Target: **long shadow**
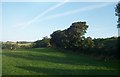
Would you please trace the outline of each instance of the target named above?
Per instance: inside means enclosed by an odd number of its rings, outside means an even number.
[[[43,55],[38,56],[36,55],[24,55],[13,53],[3,53],[3,55],[16,58],[21,58],[34,61],[36,60],[40,61],[44,61],[56,63],[66,64],[73,65],[80,65],[93,66],[104,67],[111,68],[115,68],[116,66],[115,67],[107,64],[108,63],[102,63],[96,62],[96,63],[93,61],[84,60],[80,59],[74,57],[74,58],[68,56],[66,57],[59,57],[55,56]]]
[[[25,49],[30,51],[34,52],[32,51],[37,52],[45,52],[56,51],[56,49],[48,48],[35,48],[31,49]]]
[[[44,61],[57,63],[70,64],[75,65],[79,65],[80,64],[79,61],[73,60],[75,59],[70,59],[69,57],[69,59],[66,57],[61,57],[63,58],[59,57],[52,56],[44,55],[37,56],[35,55],[28,55],[30,56],[25,55],[25,56],[20,54],[8,53],[4,53],[6,54],[2,54],[10,57],[21,58],[29,60],[35,60]],[[84,63],[84,62],[83,61],[83,63]]]
[[[65,69],[51,68],[46,68],[40,67],[26,66],[15,66],[15,67],[29,71],[36,72],[38,74],[40,73],[44,73],[46,75],[117,75],[118,73],[118,72],[103,70],[93,70],[89,69],[91,70],[81,69],[71,69],[73,70],[69,69]]]

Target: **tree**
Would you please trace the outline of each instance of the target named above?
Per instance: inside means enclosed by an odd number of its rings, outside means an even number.
[[[94,47],[94,43],[91,37],[87,37],[84,41],[83,45],[84,47],[84,49],[89,49]]]
[[[51,46],[50,43],[50,37],[49,39],[46,35],[46,37],[43,37],[42,42],[43,40],[43,46],[46,47],[50,47]]]
[[[116,12],[116,16],[118,16],[118,22],[117,20],[118,24],[117,27],[120,28],[120,1],[116,6],[115,10]]]
[[[88,27],[88,25],[86,25],[86,22],[75,22],[71,24],[73,25],[69,26],[71,27],[67,29],[68,36],[70,48],[73,49],[77,49],[81,48],[82,50],[83,45],[82,47],[82,43],[84,39],[83,40],[84,34],[85,34]]]
[[[60,47],[60,41],[61,37],[60,39],[61,33],[61,31],[59,30],[56,31],[51,34],[52,40],[51,38],[50,42],[52,45],[52,46],[56,47]]]
[[[2,43],[2,49],[6,49],[15,50],[20,47],[17,45],[19,44],[14,44],[13,42],[13,44],[9,42],[5,42],[7,43]]]
[[[83,35],[85,34],[88,27],[86,24],[86,22],[76,22],[72,23],[72,24],[68,29],[62,30],[64,31],[58,30],[56,31],[51,34],[51,44],[56,47],[64,48],[71,49],[75,49],[73,50],[80,48],[80,46],[82,50],[82,43],[84,39],[83,38],[84,36]]]
[[[50,43],[50,38],[46,37],[42,37],[44,38],[42,40],[38,40],[34,42],[34,46],[32,46],[38,48],[41,47],[50,47],[51,46]]]

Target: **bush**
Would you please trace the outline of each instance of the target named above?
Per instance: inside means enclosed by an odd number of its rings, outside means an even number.
[[[15,50],[20,47],[16,44],[6,43],[5,43],[3,44],[2,45],[2,49],[6,49]]]
[[[33,46],[34,48],[47,47],[51,47],[50,40],[50,38],[46,37],[45,37],[41,40],[39,40],[35,41]]]
[[[2,43],[2,49],[4,49],[14,50],[19,49],[26,49],[34,47],[33,46],[32,44],[28,45],[23,44],[25,45],[20,45],[16,43],[9,43],[5,42],[7,43]]]
[[[24,49],[28,49],[33,47],[33,45],[22,45],[18,48]]]

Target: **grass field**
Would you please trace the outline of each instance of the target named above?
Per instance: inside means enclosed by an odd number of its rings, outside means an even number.
[[[2,74],[5,75],[117,75],[118,73],[118,63],[116,61],[112,61],[106,62],[97,60],[89,56],[75,53],[71,52],[67,52],[60,50],[48,48],[40,48],[38,49],[23,49],[11,51],[9,50],[3,50],[2,55],[3,63],[2,70]]]

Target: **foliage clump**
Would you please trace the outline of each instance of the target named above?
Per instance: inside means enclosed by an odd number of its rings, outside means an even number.
[[[86,22],[76,22],[72,23],[72,24],[68,29],[62,30],[64,31],[58,30],[56,31],[51,34],[51,38],[50,43],[51,41],[52,46],[57,47],[63,48],[66,49],[71,49],[76,50],[80,49],[81,50],[86,47],[87,48],[92,47],[93,43],[94,44],[91,37],[89,37],[85,38],[84,35],[85,34],[88,27],[88,25],[86,25]]]
[[[116,12],[116,16],[118,16],[118,22],[117,20],[118,24],[117,27],[120,28],[120,1],[116,6],[115,10]]]

